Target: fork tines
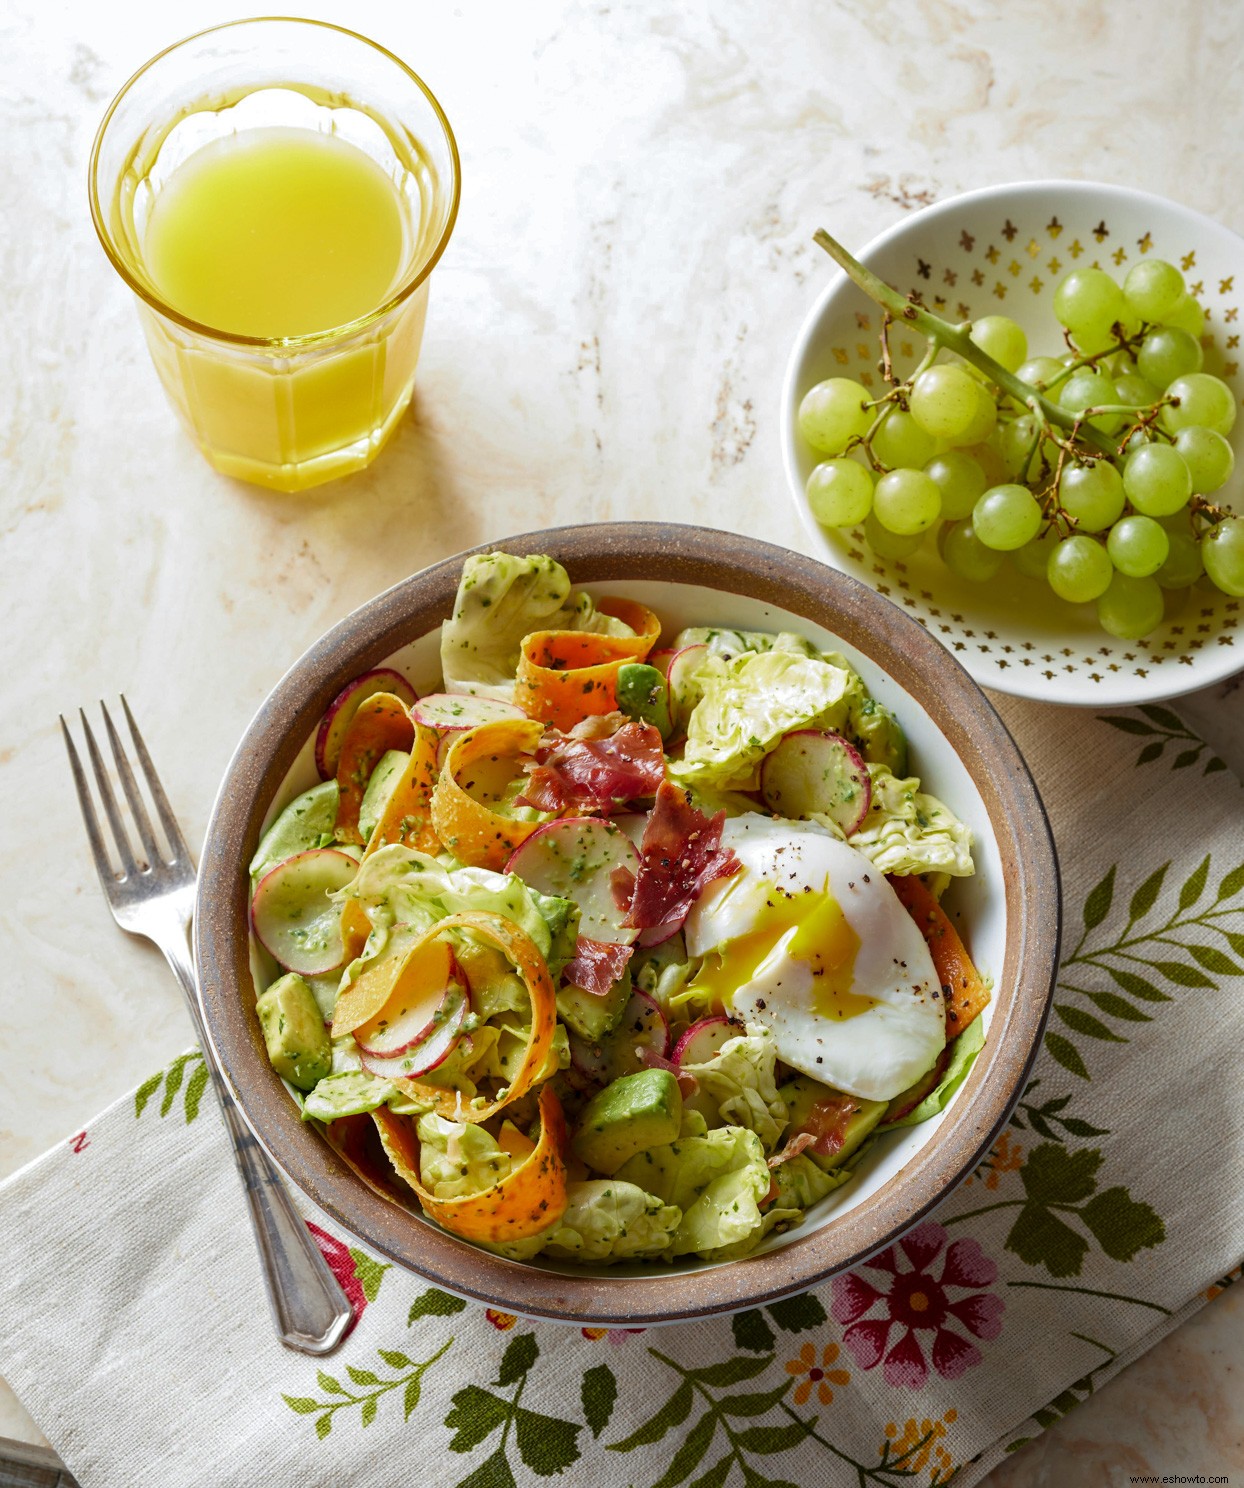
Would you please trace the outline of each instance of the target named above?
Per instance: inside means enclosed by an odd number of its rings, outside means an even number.
[[[97,792],[110,828],[121,872],[113,866],[100,826],[81,759],[63,715],[60,720],[81,809],[96,866],[101,878],[122,879],[164,865],[191,864],[190,854],[125,697],[120,700],[147,788],[167,842],[167,852],[161,847],[124,746],[104,703],[99,703],[117,774],[141,844],[141,857],[136,853],[99,747],[84,710],[78,710]]]

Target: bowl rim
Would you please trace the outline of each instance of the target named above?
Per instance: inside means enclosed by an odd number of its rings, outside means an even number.
[[[901,217],[873,237],[855,255],[866,266],[872,257],[919,226],[930,225],[937,219],[986,200],[1029,196],[1055,191],[1100,202],[1105,198],[1129,201],[1190,219],[1207,232],[1236,239],[1244,251],[1244,235],[1198,210],[1152,192],[1113,183],[1067,178],[1047,178],[1003,182],[958,193]],[[1169,672],[1170,684],[1156,688],[1137,681],[1130,691],[1125,683],[1114,683],[1109,699],[1087,695],[1085,690],[1061,679],[1025,687],[1022,673],[989,678],[988,689],[1017,697],[1078,707],[1117,708],[1171,700],[1219,683],[1240,670],[1240,660],[1225,647],[1218,665]],[[826,541],[808,507],[798,469],[799,448],[795,422],[798,399],[796,392],[798,367],[817,332],[829,303],[849,282],[843,270],[827,259],[830,276],[801,320],[783,372],[778,419],[783,472],[803,530],[817,547],[820,560],[836,568],[834,558],[821,550]]]
[[[244,733],[223,778],[209,821],[199,871],[194,923],[198,995],[204,1026],[223,1073],[256,1137],[294,1184],[337,1223],[378,1253],[448,1291],[533,1318],[623,1326],[690,1320],[755,1307],[804,1291],[882,1249],[926,1216],[983,1158],[1019,1098],[1040,1045],[1052,998],[1061,927],[1058,865],[1047,817],[1027,765],[988,698],[957,660],[902,611],[853,578],[815,560],[751,538],[683,524],[634,522],[548,528],[481,545],[433,564],[367,602],[328,631],[280,679]],[[965,765],[984,803],[1000,852],[1007,930],[1003,967],[997,969],[991,1035],[939,1130],[902,1169],[854,1209],[776,1250],[698,1271],[670,1270],[649,1276],[572,1276],[494,1257],[400,1208],[359,1178],[328,1143],[305,1123],[266,1058],[253,1003],[237,992],[251,983],[247,868],[272,796],[341,685],[449,618],[464,558],[500,548],[520,554],[551,553],[579,583],[634,579],[697,585],[759,599],[822,625],[859,650],[921,704]]]

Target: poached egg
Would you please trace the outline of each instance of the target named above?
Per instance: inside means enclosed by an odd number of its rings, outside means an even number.
[[[735,1017],[769,1026],[782,1062],[839,1090],[868,1100],[889,1100],[909,1087],[932,1066],[945,1044],[945,1020],[939,980],[923,936],[880,871],[864,855],[814,823],[780,820],[749,813],[724,822],[721,845],[732,848],[742,865],[732,876],[710,883],[690,910],[684,930],[689,953],[705,958],[693,985],[713,993]]]

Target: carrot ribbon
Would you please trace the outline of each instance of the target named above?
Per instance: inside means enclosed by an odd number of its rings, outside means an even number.
[[[525,637],[521,645],[514,700],[530,716],[567,731],[587,716],[609,713],[617,708],[617,677],[623,664],[644,660],[660,635],[661,623],[652,611],[635,601],[609,597],[598,604],[599,611],[627,623],[636,634],[627,638],[573,630],[537,631]]]

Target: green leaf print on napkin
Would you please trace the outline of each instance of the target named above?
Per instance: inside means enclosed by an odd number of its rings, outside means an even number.
[[[1135,767],[1144,766],[1161,758],[1168,746],[1184,745],[1174,754],[1171,769],[1186,769],[1200,761],[1205,751],[1209,749],[1209,758],[1205,761],[1202,774],[1207,775],[1225,770],[1225,763],[1210,748],[1207,742],[1191,731],[1173,711],[1154,705],[1140,706],[1139,712],[1145,715],[1144,719],[1117,715],[1099,715],[1097,720],[1129,735],[1149,737],[1150,742],[1144,745],[1135,761]]]
[[[454,1342],[452,1335],[435,1354],[425,1361],[416,1362],[400,1351],[377,1349],[377,1354],[382,1363],[397,1374],[387,1380],[372,1370],[346,1364],[345,1371],[351,1384],[360,1388],[361,1394],[350,1390],[338,1378],[322,1369],[317,1371],[317,1383],[324,1398],[281,1395],[289,1408],[299,1414],[316,1415],[315,1430],[321,1441],[331,1433],[336,1411],[359,1408],[361,1427],[368,1427],[377,1417],[379,1401],[392,1391],[403,1389],[404,1419],[408,1419],[419,1402],[423,1374],[447,1352]]]
[[[782,1331],[794,1333],[818,1327],[826,1321],[825,1309],[814,1293],[805,1293],[773,1303],[768,1309],[769,1315]],[[763,1311],[753,1309],[734,1315],[731,1320],[733,1334],[737,1348],[757,1352],[764,1352],[773,1348],[776,1337],[765,1319]]]
[[[135,1117],[140,1118],[154,1095],[163,1085],[164,1093],[159,1109],[160,1118],[166,1117],[172,1109],[178,1093],[182,1093],[182,1108],[186,1125],[192,1123],[199,1113],[201,1100],[208,1083],[208,1070],[201,1051],[197,1048],[175,1058],[168,1067],[152,1076],[135,1091]]]
[[[1109,929],[1095,935],[1116,912],[1117,865],[1112,865],[1086,897],[1082,912],[1083,932],[1074,950],[1061,963],[1054,1013],[1067,1032],[1047,1031],[1044,1047],[1058,1064],[1083,1079],[1092,1079],[1088,1066],[1090,1044],[1073,1042],[1068,1033],[1099,1043],[1129,1043],[1123,1029],[1150,1022],[1163,1005],[1177,1000],[1170,988],[1218,991],[1220,978],[1244,975],[1244,933],[1231,928],[1244,909],[1238,900],[1244,888],[1244,863],[1221,874],[1213,901],[1206,899],[1214,868],[1208,853],[1183,879],[1174,906],[1162,921],[1152,919],[1167,886],[1170,861],[1153,869],[1129,896],[1126,922],[1111,941]],[[1189,937],[1198,932],[1221,936],[1224,944],[1196,942]],[[1082,999],[1093,1007],[1093,1013],[1068,997]],[[1112,985],[1085,985],[1095,981]]]
[[[506,1451],[512,1429],[522,1463],[539,1476],[557,1475],[580,1457],[577,1441],[582,1425],[522,1407],[520,1403],[531,1370],[540,1356],[535,1334],[527,1333],[512,1337],[501,1360],[494,1388],[517,1387],[509,1400],[472,1383],[455,1393],[444,1423],[454,1434],[449,1443],[451,1452],[470,1453],[500,1428],[502,1437],[491,1455],[456,1488],[490,1488],[494,1485],[513,1485],[515,1481]],[[586,1411],[589,1389],[585,1377],[582,1389]]]
[[[1018,1171],[1027,1198],[1004,1199],[944,1220],[949,1226],[997,1209],[1016,1207],[1020,1209],[1004,1245],[1029,1265],[1042,1266],[1054,1277],[1078,1276],[1092,1244],[1082,1231],[1066,1221],[1075,1217],[1108,1258],[1129,1263],[1140,1250],[1165,1242],[1165,1225],[1152,1206],[1132,1199],[1128,1190],[1119,1185],[1099,1192],[1096,1177],[1104,1157],[1100,1149],[1083,1149],[1073,1153],[1057,1143],[1045,1143],[1033,1149]]]

